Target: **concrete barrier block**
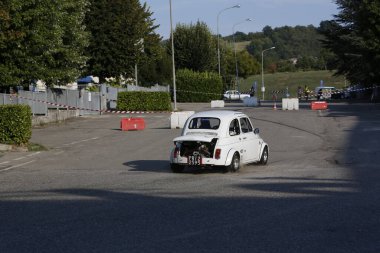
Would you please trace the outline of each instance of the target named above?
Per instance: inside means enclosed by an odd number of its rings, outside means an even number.
[[[258,101],[256,97],[246,97],[243,99],[243,103],[245,106],[252,107],[257,107],[258,105]]]
[[[282,110],[299,110],[299,99],[297,98],[283,98],[282,101]]]
[[[174,112],[171,114],[170,121],[170,125],[171,129],[179,128],[183,128],[186,121],[189,117],[195,113],[194,111],[184,111],[180,112]]]
[[[211,108],[223,108],[225,106],[225,102],[222,100],[212,100],[211,103]]]
[[[299,99],[297,98],[293,98],[291,99],[293,104],[294,110],[299,110]]]
[[[282,98],[282,110],[288,110],[289,99],[287,98]]]

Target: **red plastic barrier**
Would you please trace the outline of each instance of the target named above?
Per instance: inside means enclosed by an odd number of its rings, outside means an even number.
[[[328,107],[328,105],[326,101],[312,101],[311,104],[311,109],[314,110],[326,110]]]
[[[138,130],[142,130],[145,129],[145,122],[143,118],[122,118],[121,121],[121,130],[124,131]]]

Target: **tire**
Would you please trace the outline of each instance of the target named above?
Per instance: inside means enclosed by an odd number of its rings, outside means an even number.
[[[184,168],[184,167],[183,165],[175,164],[171,163],[170,165],[172,172],[176,173],[180,173],[183,172]]]
[[[231,163],[228,167],[227,165],[227,170],[230,172],[237,172],[240,168],[240,158],[238,154],[236,152],[233,156]]]
[[[266,165],[268,161],[269,155],[268,149],[269,148],[265,147],[262,153],[259,163],[262,165]]]

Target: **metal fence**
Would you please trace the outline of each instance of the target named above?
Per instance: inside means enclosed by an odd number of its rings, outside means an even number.
[[[101,111],[109,109],[115,109],[117,104],[117,93],[124,91],[146,91],[157,92],[161,91],[168,92],[170,91],[169,86],[162,86],[156,85],[149,88],[132,85],[128,85],[127,88],[117,88],[105,85],[101,85],[100,92],[89,92],[82,89],[80,90],[56,89],[49,89],[45,92],[35,92],[20,90],[17,95],[13,95],[0,93],[0,105],[11,104],[26,104],[30,106],[33,114],[36,115],[47,115],[50,108],[59,110],[66,109],[74,109],[79,110],[79,115],[97,114]]]

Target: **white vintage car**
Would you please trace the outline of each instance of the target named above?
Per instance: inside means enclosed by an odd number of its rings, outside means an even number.
[[[173,139],[175,147],[171,150],[170,161],[172,172],[182,172],[186,166],[197,166],[202,168],[206,167],[215,166],[223,167],[232,172],[238,171],[242,164],[254,163],[267,164],[269,154],[269,150],[268,146],[259,135],[259,128],[254,129],[248,116],[240,112],[223,110],[216,111],[207,111],[194,114],[188,118],[184,126],[181,136]]]
[[[226,91],[223,95],[223,99],[226,100],[244,100],[244,98],[248,98],[251,96],[248,94],[243,94],[236,90],[230,90]]]

